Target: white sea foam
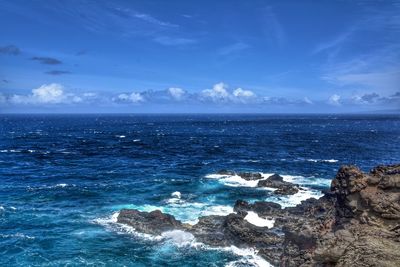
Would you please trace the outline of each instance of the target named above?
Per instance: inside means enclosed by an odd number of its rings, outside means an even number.
[[[246,215],[244,219],[250,223],[256,226],[261,227],[273,228],[275,221],[274,219],[269,219],[258,217],[260,216],[256,213],[251,211],[249,211],[247,215]]]
[[[257,187],[258,182],[267,178],[273,174],[267,173],[259,173],[261,174],[263,178],[262,179],[252,180],[246,180],[241,177],[238,175],[232,175],[212,174],[207,175],[204,177],[211,179],[216,179],[221,183],[227,186],[234,187]]]
[[[138,238],[153,242],[163,242],[166,244],[171,244],[177,247],[183,247],[185,246],[197,249],[211,250],[215,250],[228,253],[231,253],[240,257],[241,259],[229,263],[225,266],[236,266],[240,264],[242,265],[258,267],[272,267],[269,263],[261,257],[257,255],[258,251],[252,248],[239,248],[235,246],[225,247],[214,247],[203,244],[205,243],[198,242],[192,234],[188,232],[180,230],[175,230],[163,232],[161,235],[151,235],[137,232],[133,227],[117,223],[117,218],[120,212],[117,212],[108,217],[96,219],[93,222],[101,225],[110,230],[116,231],[119,233],[130,234]]]
[[[140,139],[134,139],[133,142],[140,142],[142,140]]]
[[[334,159],[330,159],[328,160],[323,160],[323,162],[335,163],[339,161]]]
[[[12,238],[29,239],[35,239],[35,237],[31,236],[21,233],[16,233],[14,234],[0,234],[0,238]]]
[[[221,249],[222,250],[229,252],[242,257],[240,260],[232,261],[225,265],[226,267],[243,266],[264,267],[272,267],[272,265],[267,261],[258,255],[257,256],[258,251],[254,249],[251,248],[243,249],[233,246]]]
[[[311,198],[315,198],[318,199],[324,195],[318,190],[307,188],[310,186],[330,186],[331,181],[328,179],[313,177],[309,177],[290,175],[281,175],[284,181],[285,181],[300,185],[301,187],[298,193],[291,195],[286,196],[274,195],[270,196],[265,200],[270,201],[280,204],[283,207],[288,207],[295,206],[301,203],[301,201]],[[207,175],[206,178],[215,179],[219,182],[227,186],[236,187],[251,187],[255,188],[260,180],[264,180],[273,174],[271,173],[259,173],[262,175],[262,179],[248,181],[244,179],[237,175],[233,175],[211,174]],[[274,191],[277,189],[265,187],[259,189],[266,190]]]
[[[292,207],[297,205],[301,203],[301,201],[306,200],[310,198],[314,198],[318,199],[324,195],[320,192],[321,191],[309,189],[302,187],[297,194],[281,196],[275,195],[267,198],[266,201],[271,201],[280,204],[283,208],[286,207]]]
[[[181,193],[179,191],[175,191],[177,192],[173,192],[171,195],[171,198],[167,200],[168,203],[173,204],[179,203],[183,203],[183,201],[181,199]]]
[[[161,239],[163,239],[171,242],[175,245],[179,247],[191,245],[195,243],[195,237],[190,233],[185,231],[179,230],[174,230],[170,231],[164,232],[161,234]]]
[[[281,175],[284,181],[290,182],[292,183],[301,185],[306,186],[310,186],[312,185],[329,187],[331,183],[331,181],[330,179],[314,177],[313,176],[309,177],[300,176],[286,175]]]
[[[315,162],[315,163],[319,162],[334,163],[338,162],[338,160],[334,159],[307,159],[307,161],[311,162]]]
[[[135,236],[142,239],[153,241],[153,240],[157,240],[157,237],[149,234],[141,233],[137,232],[133,227],[123,224],[118,223],[117,220],[119,213],[120,212],[115,212],[117,213],[114,213],[110,216],[102,218],[98,218],[93,220],[94,223],[104,226],[107,230],[115,231],[122,234],[127,233]]]
[[[174,197],[178,198],[179,200],[181,197],[181,193],[178,191],[176,191],[172,193],[171,196]]]
[[[120,135],[116,137],[122,138],[125,138],[127,136],[123,135]]]

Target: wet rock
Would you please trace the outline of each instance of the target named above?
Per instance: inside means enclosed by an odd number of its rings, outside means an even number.
[[[258,180],[263,178],[263,176],[259,173],[243,172],[239,172],[237,175],[241,177],[241,178],[249,181],[252,180]]]
[[[258,201],[252,204],[249,203],[243,200],[237,200],[234,206],[234,211],[238,213],[243,213],[245,212],[252,211],[263,217],[274,217],[279,216],[282,212],[281,206],[277,203],[271,202]]]
[[[234,245],[240,247],[265,247],[282,242],[283,239],[276,234],[272,232],[266,227],[260,227],[253,225],[245,220],[244,217],[238,214],[230,214],[226,216],[207,216],[199,218],[199,222],[191,228],[191,232],[196,238],[198,240],[206,244],[214,246],[227,246]]]
[[[161,211],[157,210],[150,212],[143,212],[133,209],[124,209],[120,211],[116,222],[129,225],[139,232],[156,235],[158,235],[166,231],[178,229],[182,229],[182,223],[171,215],[162,213]]]
[[[282,176],[278,175],[279,174],[274,174],[263,180],[260,180],[257,185],[259,187],[263,187],[276,188],[277,190],[273,192],[276,194],[287,195],[291,195],[297,193],[299,190],[298,186],[293,184],[289,182],[284,181]]]

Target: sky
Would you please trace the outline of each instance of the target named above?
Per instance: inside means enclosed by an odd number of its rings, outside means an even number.
[[[289,1],[237,1],[186,1],[182,0],[160,1],[96,1],[92,0],[48,1],[0,0],[0,99],[0,113],[302,113],[330,113],[400,111],[400,1],[326,1]]]

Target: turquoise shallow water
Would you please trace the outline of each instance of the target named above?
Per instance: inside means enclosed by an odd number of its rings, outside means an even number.
[[[199,216],[230,213],[236,199],[274,201],[286,206],[294,205],[303,199],[322,196],[320,190],[327,188],[339,165],[353,163],[367,170],[378,164],[388,164],[400,161],[400,116],[310,115],[306,116],[246,115],[167,115],[159,116],[75,115],[0,115],[0,266],[79,266],[83,265],[104,266],[249,266],[266,264],[250,250],[239,250],[234,248],[218,249],[202,246],[183,233],[174,233],[161,237],[144,236],[113,222],[113,216],[119,209],[129,207],[144,210],[161,209],[186,222],[194,223]],[[221,169],[261,172],[265,174],[277,173],[305,187],[300,194],[287,198],[278,198],[269,191],[255,188],[254,185],[236,177],[221,177],[213,175]]]

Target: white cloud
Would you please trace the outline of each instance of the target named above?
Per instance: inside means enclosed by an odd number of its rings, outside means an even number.
[[[328,103],[332,105],[338,106],[342,104],[340,102],[341,96],[339,95],[335,94],[331,96],[330,96],[328,100]]]
[[[184,97],[185,93],[185,90],[184,90],[180,88],[172,87],[168,89],[168,92],[172,98],[179,101],[180,100]]]
[[[62,101],[65,96],[64,94],[64,90],[63,86],[59,84],[54,83],[52,84],[46,85],[46,84],[41,86],[41,87],[32,90],[33,95],[32,96],[40,102],[45,103],[58,103]]]
[[[201,94],[202,98],[206,99],[210,99],[215,102],[221,101],[225,101],[229,100],[230,95],[228,91],[227,90],[227,85],[221,82],[216,84],[215,84],[212,89],[206,89],[201,92]]]
[[[255,93],[249,90],[245,90],[241,88],[239,88],[235,89],[231,94],[228,90],[228,86],[222,82],[215,84],[212,89],[206,89],[201,92],[200,99],[203,100],[210,100],[214,102],[240,102],[244,103],[249,101],[250,100],[254,100],[256,96]]]
[[[136,103],[144,102],[145,100],[141,93],[134,92],[130,94],[123,93],[118,95],[117,100],[125,102],[129,102]]]
[[[32,94],[26,95],[19,95],[15,94],[9,97],[10,102],[16,104],[48,104],[71,103],[75,103],[82,102],[82,98],[74,94],[70,93],[65,93],[64,87],[62,85],[55,83],[50,84],[45,84],[37,88],[32,90]]]
[[[233,95],[238,98],[250,98],[255,96],[255,95],[252,91],[248,90],[244,90],[241,88],[237,88],[237,89],[233,91]]]

